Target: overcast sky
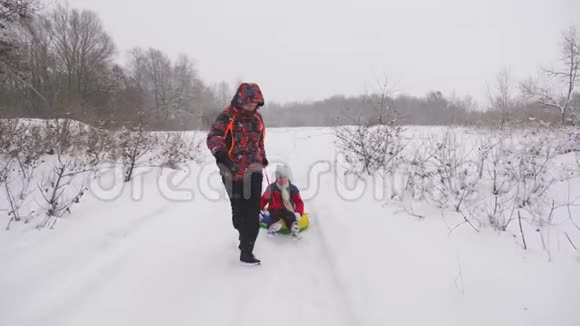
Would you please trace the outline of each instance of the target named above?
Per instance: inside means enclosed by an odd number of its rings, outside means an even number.
[[[386,76],[396,84],[398,93],[422,95],[431,90],[441,90],[446,96],[454,93],[459,96],[470,94],[481,101],[487,93],[487,86],[502,67],[508,67],[516,80],[536,74],[539,66],[556,65],[559,55],[558,43],[562,30],[573,24],[580,30],[580,0],[396,0],[362,0],[350,1],[328,0],[300,0],[284,1],[262,0],[68,0],[70,7],[92,9],[98,13],[118,46],[120,61],[125,52],[134,46],[158,48],[174,58],[182,52],[195,59],[200,76],[208,83],[223,81],[232,83],[239,79],[258,82],[263,90],[266,100],[287,101],[320,100],[335,94],[354,95],[374,90],[376,82]]]

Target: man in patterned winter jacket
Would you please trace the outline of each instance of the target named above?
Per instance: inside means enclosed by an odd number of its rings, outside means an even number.
[[[231,204],[233,225],[239,232],[240,261],[250,264],[257,264],[261,263],[253,254],[253,248],[259,232],[260,199],[262,190],[262,168],[268,164],[264,146],[265,128],[262,117],[257,110],[264,105],[263,95],[258,85],[254,83],[242,83],[239,87],[229,106],[218,115],[207,136],[207,145],[217,162],[223,182]]]

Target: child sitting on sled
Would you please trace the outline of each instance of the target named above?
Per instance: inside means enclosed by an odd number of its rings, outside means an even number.
[[[282,227],[283,220],[290,231],[291,236],[297,236],[300,230],[298,222],[304,211],[304,204],[301,198],[298,188],[289,181],[290,171],[288,167],[282,165],[277,168],[275,173],[276,181],[269,185],[262,196],[260,206],[262,211],[267,205],[270,218],[268,229],[268,233],[277,233]]]

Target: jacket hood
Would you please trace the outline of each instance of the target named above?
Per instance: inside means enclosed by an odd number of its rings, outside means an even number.
[[[264,105],[264,100],[263,95],[259,87],[256,83],[242,83],[238,88],[235,95],[231,102],[232,107],[241,108],[244,104],[248,104],[253,102],[257,103],[258,108]]]

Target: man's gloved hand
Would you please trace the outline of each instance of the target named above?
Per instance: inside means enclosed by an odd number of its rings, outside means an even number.
[[[267,167],[269,163],[269,160],[268,162],[267,158],[264,157],[262,160],[262,165],[265,167]]]
[[[226,150],[220,150],[215,153],[214,156],[216,160],[216,163],[229,167],[230,163]]]
[[[223,150],[216,151],[214,155],[216,163],[226,164],[228,160],[228,154],[225,149],[221,149]]]

